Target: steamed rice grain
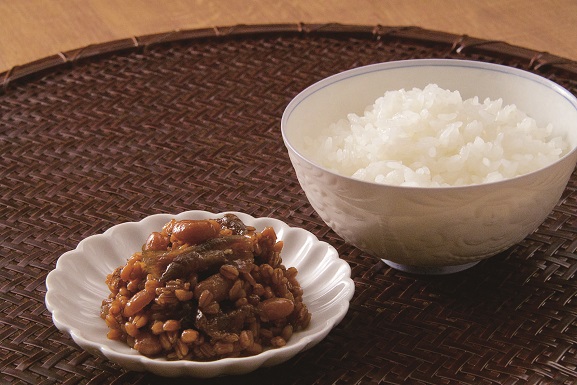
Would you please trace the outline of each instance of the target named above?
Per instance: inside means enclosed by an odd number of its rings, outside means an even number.
[[[391,185],[429,187],[458,186],[493,182],[529,173],[553,163],[566,153],[568,146],[562,137],[552,136],[552,124],[540,128],[534,119],[513,105],[503,105],[503,99],[479,101],[478,97],[463,100],[458,91],[445,90],[434,84],[430,84],[423,89],[388,91],[367,108],[362,116],[351,113],[344,119],[332,124],[316,137],[305,138],[307,150],[317,163],[340,174],[367,181]]]

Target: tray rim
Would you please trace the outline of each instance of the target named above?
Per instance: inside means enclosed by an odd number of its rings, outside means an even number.
[[[477,53],[519,61],[525,64],[526,69],[535,71],[545,67],[552,67],[577,75],[577,62],[542,51],[537,51],[513,45],[503,41],[486,39],[421,28],[417,26],[394,26],[329,23],[309,24],[301,22],[297,23],[271,24],[238,24],[230,26],[218,26],[206,28],[185,29],[131,37],[93,44],[70,50],[64,51],[23,64],[14,66],[0,74],[0,95],[6,92],[10,85],[18,81],[26,80],[36,75],[65,66],[71,66],[82,60],[99,58],[106,55],[128,51],[144,50],[157,45],[200,39],[215,38],[220,39],[272,35],[288,35],[350,37],[355,36],[377,40],[392,39],[402,39],[422,44],[435,44],[444,46],[448,54],[473,54]]]

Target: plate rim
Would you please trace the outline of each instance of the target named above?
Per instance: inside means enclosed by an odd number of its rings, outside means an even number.
[[[202,378],[208,378],[223,375],[245,374],[261,367],[279,364],[312,347],[321,341],[340,323],[347,313],[355,290],[355,285],[351,275],[351,268],[347,261],[341,258],[334,247],[304,228],[292,226],[277,218],[271,217],[256,217],[246,213],[235,211],[212,212],[203,210],[188,210],[176,214],[158,213],[147,216],[137,221],[130,221],[119,223],[110,227],[101,233],[91,235],[81,240],[75,248],[64,253],[57,259],[55,267],[47,275],[46,284],[45,304],[57,329],[62,332],[69,335],[80,348],[94,355],[102,357],[130,370],[139,371],[148,371],[165,377],[186,376]],[[335,297],[340,299],[328,307],[336,313],[328,318],[320,321],[319,328],[309,335],[304,335],[294,343],[281,348],[269,349],[255,356],[227,358],[206,362],[202,361],[184,360],[168,361],[162,358],[152,358],[141,355],[132,350],[136,354],[128,354],[114,350],[108,345],[91,340],[84,336],[78,328],[61,319],[59,314],[58,299],[54,297],[57,290],[55,281],[64,271],[63,264],[79,254],[85,253],[84,248],[91,243],[110,239],[115,231],[132,226],[146,227],[148,223],[163,220],[219,217],[225,214],[234,214],[250,225],[258,225],[258,222],[272,225],[276,232],[296,231],[326,248],[322,260],[329,259],[329,265],[336,264],[342,277],[333,281],[336,285],[342,285]],[[306,330],[297,333],[306,333]]]

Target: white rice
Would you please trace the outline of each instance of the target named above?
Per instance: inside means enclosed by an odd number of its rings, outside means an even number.
[[[503,106],[503,99],[493,100],[487,99],[480,103],[477,97],[463,100],[459,92],[442,89],[433,83],[422,89],[403,90],[387,92],[367,108],[363,116],[351,113],[347,117],[331,125],[316,137],[305,138],[306,151],[314,157],[317,163],[340,174],[367,181],[393,185],[429,187],[456,186],[487,183],[514,177],[534,171],[555,162],[567,151],[568,145],[562,137],[552,137],[552,125],[538,127],[536,121],[513,105]]]

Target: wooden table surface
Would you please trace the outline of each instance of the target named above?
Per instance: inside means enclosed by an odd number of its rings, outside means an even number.
[[[245,24],[292,23],[334,23],[394,26],[414,26],[484,39],[501,41],[533,50],[546,52],[577,62],[577,0],[563,0],[528,1],[524,0],[490,0],[474,1],[452,0],[285,0],[281,1],[249,0],[173,0],[169,1],[147,0],[53,0],[26,0],[22,1],[0,0],[0,73],[13,67],[62,52],[108,41],[176,30]]]

